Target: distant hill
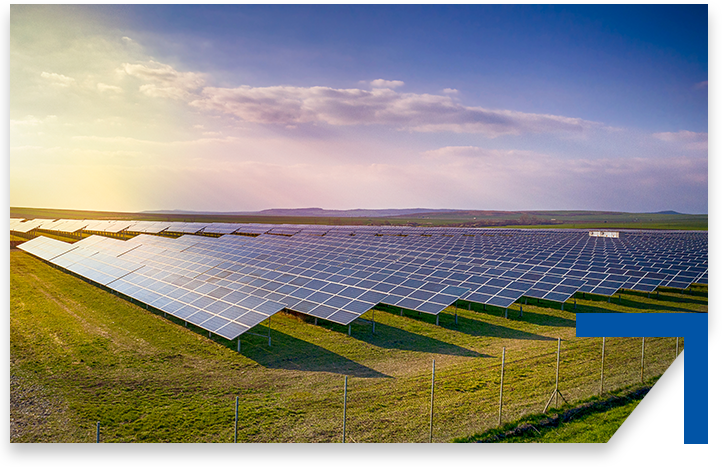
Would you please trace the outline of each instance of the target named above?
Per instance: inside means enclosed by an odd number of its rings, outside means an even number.
[[[682,214],[670,210],[652,213],[639,213],[604,211],[501,211],[479,210],[427,209],[422,208],[406,209],[379,209],[327,210],[320,208],[288,209],[272,209],[256,212],[205,212],[174,210],[135,212],[83,211],[77,210],[17,207],[10,206],[10,218],[147,220],[170,222],[218,222],[282,224],[352,225],[454,227],[476,228],[493,227],[556,228],[589,229],[593,228],[630,229],[708,230],[708,214]]]
[[[377,210],[367,209],[335,210],[328,210],[321,208],[291,208],[287,209],[280,208],[251,212],[211,212],[172,210],[150,211],[143,211],[146,214],[212,215],[245,216],[300,217],[329,217],[368,218],[391,217],[405,216],[434,213],[454,212],[457,210],[445,209],[426,209],[422,208],[406,209],[381,209]]]

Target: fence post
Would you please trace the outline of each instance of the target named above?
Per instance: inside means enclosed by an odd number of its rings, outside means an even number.
[[[558,338],[557,362],[556,368],[555,387],[555,408],[558,408],[559,381],[559,377],[560,355],[560,344],[561,340],[562,339]]]
[[[432,361],[432,370],[431,393],[430,417],[429,443],[432,443],[433,435],[433,427],[434,405],[434,397],[435,375],[435,358]]]
[[[643,385],[644,379],[644,361],[645,341],[645,337],[642,337],[642,343],[641,362],[641,366],[640,370],[641,382]]]
[[[238,416],[239,402],[239,398],[237,395],[235,403],[235,413],[234,434],[234,443],[237,443],[238,423]]]
[[[100,443],[100,423],[98,420],[96,423],[96,443]]]
[[[606,342],[607,337],[602,337],[602,375],[599,382],[599,395],[601,396],[604,391],[604,345]]]
[[[348,376],[345,376],[344,385],[344,397],[343,414],[342,443],[345,443],[346,425],[346,421],[347,399],[347,388]]]
[[[502,352],[501,378],[500,387],[499,410],[498,422],[498,426],[501,426],[502,420],[503,395],[504,368],[505,366],[505,347],[503,347]]]

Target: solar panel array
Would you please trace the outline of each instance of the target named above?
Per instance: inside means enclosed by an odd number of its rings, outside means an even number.
[[[348,324],[379,303],[436,315],[459,299],[506,308],[523,296],[563,302],[579,291],[610,295],[622,288],[649,292],[659,286],[685,288],[694,282],[707,282],[707,232],[626,232],[618,239],[591,237],[586,231],[493,229],[428,229],[369,227],[230,225],[216,224],[218,231],[233,230],[247,234],[212,237],[189,235],[173,238],[141,234],[126,241],[97,236],[88,237],[72,245],[42,237],[24,243],[19,248],[134,299],[227,338],[231,340],[284,308],[341,324]],[[163,223],[145,223],[132,228],[159,229]],[[198,225],[188,225],[189,232],[197,229]]]

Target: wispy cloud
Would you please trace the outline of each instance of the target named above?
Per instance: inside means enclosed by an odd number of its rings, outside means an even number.
[[[296,87],[284,86],[262,87],[241,86],[236,88],[207,87],[202,90],[200,98],[190,101],[191,105],[203,110],[231,114],[244,121],[264,124],[295,125],[306,123],[336,125],[366,125],[381,124],[418,132],[434,132],[477,133],[492,137],[509,134],[564,132],[578,133],[590,128],[599,128],[601,124],[576,118],[465,106],[448,96],[428,94],[400,93],[388,88],[374,89],[370,91],[358,89],[336,89],[328,87]]]
[[[701,132],[695,132],[684,130],[676,132],[664,132],[654,133],[653,136],[658,139],[663,141],[670,142],[689,142],[693,141],[695,142],[708,140],[708,134]]]
[[[708,81],[706,80],[695,84],[695,89],[707,89],[708,87]]]
[[[49,81],[50,81],[51,85],[61,87],[68,87],[75,83],[75,79],[61,74],[56,73],[42,72],[41,77]]]
[[[655,138],[668,143],[683,146],[685,149],[695,151],[708,151],[708,134],[703,132],[693,132],[685,130],[675,132],[662,132],[652,134]]]
[[[185,99],[189,98],[190,92],[196,90],[205,84],[204,74],[192,72],[179,72],[169,65],[153,61],[135,64],[125,63],[121,66],[121,71],[130,76],[146,81],[150,81],[150,83],[141,85],[139,89],[142,93],[152,97],[160,97],[178,99]]]
[[[448,186],[464,186],[481,200],[496,200],[501,204],[527,208],[537,202],[547,206],[553,205],[567,209],[585,206],[596,209],[639,210],[647,206],[664,209],[696,202],[706,199],[708,173],[706,156],[646,157],[635,156],[597,159],[582,157],[562,158],[555,155],[531,151],[489,149],[472,146],[450,146],[424,152],[421,160],[427,162],[427,166],[448,179]]]
[[[97,83],[97,89],[102,92],[121,93],[123,89],[117,86],[101,83]]]
[[[392,80],[376,79],[370,82],[371,87],[378,88],[387,88],[391,89],[403,86],[405,83],[399,80]]]
[[[205,75],[193,72],[180,72],[169,65],[153,61],[142,63],[124,63],[120,69],[123,74],[143,80],[138,91],[149,97],[185,100],[192,106],[203,111],[232,115],[245,122],[293,127],[304,124],[324,124],[333,126],[384,125],[401,130],[424,132],[474,133],[492,137],[513,134],[546,133],[563,133],[579,135],[592,128],[603,129],[603,124],[578,118],[467,106],[454,97],[456,90],[446,88],[443,95],[399,92],[395,89],[403,85],[403,81],[378,79],[370,82],[371,90],[354,88],[340,89],[322,86],[304,87],[284,86],[255,87],[246,85],[233,88],[205,86]]]
[[[36,117],[32,115],[28,115],[21,119],[11,119],[9,123],[13,126],[37,126],[47,122],[52,122],[57,120],[57,116],[53,115],[48,115],[43,119]]]

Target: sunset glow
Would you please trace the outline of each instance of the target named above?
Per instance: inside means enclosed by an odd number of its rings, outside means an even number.
[[[367,6],[60,6],[12,5],[10,20],[10,206],[132,211],[170,209],[217,211],[248,211],[279,207],[367,208],[548,209],[707,212],[708,169],[707,124],[707,6]]]

